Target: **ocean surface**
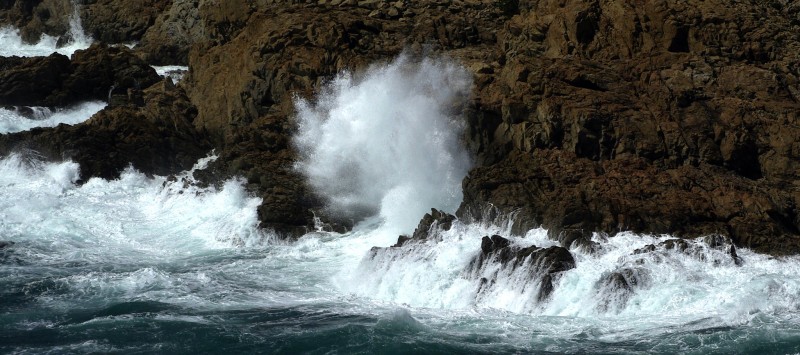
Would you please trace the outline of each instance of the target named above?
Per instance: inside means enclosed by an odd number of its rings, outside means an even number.
[[[303,157],[296,166],[337,212],[367,217],[347,234],[313,231],[295,241],[280,240],[267,230],[259,230],[256,209],[261,201],[246,191],[242,180],[232,179],[218,188],[195,187],[190,170],[174,181],[127,169],[117,181],[94,179],[77,186],[80,166],[72,161],[43,162],[35,151],[22,151],[0,158],[0,242],[0,271],[0,353],[209,353],[232,352],[287,353],[608,353],[771,354],[800,353],[800,257],[774,258],[739,248],[740,266],[724,251],[697,241],[690,242],[690,253],[662,249],[634,256],[636,249],[672,238],[624,233],[611,237],[595,235],[598,251],[572,250],[577,266],[558,277],[551,299],[539,303],[528,270],[485,269],[475,273],[468,265],[480,252],[481,237],[498,233],[520,246],[552,246],[541,228],[516,236],[509,229],[513,215],[504,220],[468,224],[457,221],[449,231],[433,230],[427,242],[371,253],[370,248],[394,245],[399,234],[411,233],[422,216],[433,207],[453,212],[461,201],[460,182],[472,165],[459,140],[462,125],[452,103],[468,95],[471,84],[467,71],[443,58],[418,62],[402,57],[356,76],[345,73],[331,80],[313,101],[296,101],[299,128],[294,140]],[[62,109],[13,107],[0,109],[0,134],[40,126],[80,123],[105,106],[93,101]],[[47,38],[37,45],[24,45],[11,29],[0,32],[0,55],[48,55],[57,41]],[[602,282],[614,271],[634,271],[640,282],[628,292]],[[63,52],[86,47],[92,39],[77,37]],[[200,169],[216,157],[211,152],[194,167]],[[497,282],[482,288],[480,277],[494,278]]]

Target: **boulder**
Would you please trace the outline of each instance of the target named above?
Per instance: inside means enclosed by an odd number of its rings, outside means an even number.
[[[648,270],[643,268],[623,267],[609,273],[605,273],[595,285],[597,292],[597,309],[602,312],[618,311],[624,308],[632,296],[639,290],[649,288],[652,282]]]

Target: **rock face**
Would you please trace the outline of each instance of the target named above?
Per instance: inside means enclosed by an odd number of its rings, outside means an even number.
[[[107,0],[90,0],[84,2],[80,9],[82,21],[85,32],[95,40],[107,43],[119,43],[132,42],[141,40],[147,30],[153,25],[164,10],[172,5],[173,0],[149,0],[129,1]]]
[[[698,1],[544,0],[490,1],[470,0],[374,1],[328,0],[303,3],[265,0],[220,2],[210,0],[125,2],[118,0],[87,1],[81,11],[88,29],[99,39],[111,41],[141,41],[135,52],[151,64],[189,64],[190,72],[181,85],[198,114],[190,120],[195,135],[207,136],[221,157],[209,170],[197,173],[208,182],[235,175],[246,176],[250,189],[265,201],[258,212],[264,226],[295,237],[312,227],[321,203],[292,167],[297,155],[290,143],[296,95],[309,98],[324,80],[346,69],[357,71],[406,50],[418,54],[433,53],[457,59],[474,73],[474,94],[466,116],[467,143],[478,164],[464,181],[464,200],[456,215],[463,220],[485,220],[488,205],[503,214],[516,213],[518,232],[542,224],[565,246],[593,247],[587,236],[594,232],[614,233],[625,230],[693,237],[714,234],[728,235],[734,244],[773,254],[800,253],[800,37],[800,5],[793,1]],[[0,98],[10,104],[41,102],[51,105],[77,99],[68,88],[89,92],[85,98],[103,96],[115,82],[134,76],[143,88],[150,75],[106,73],[89,82],[35,74],[70,67],[73,73],[78,54],[71,62],[59,56],[27,60],[4,59],[0,81]],[[23,28],[23,33],[57,33],[65,22],[45,10],[66,4],[57,0],[23,1],[0,1],[0,22]],[[336,229],[353,223],[318,216]],[[140,68],[129,54],[106,54],[128,60],[127,68]],[[29,85],[31,80],[40,80],[46,90]]]
[[[688,5],[661,2],[575,1],[563,6],[559,1],[520,1],[520,13],[509,20],[498,36],[498,43],[504,50],[504,64],[490,70],[496,74],[478,89],[480,105],[471,118],[471,141],[483,165],[470,173],[464,184],[465,198],[458,216],[476,216],[488,202],[506,212],[522,209],[519,218],[534,225],[542,224],[556,235],[565,228],[614,233],[621,230],[694,236],[715,233],[728,234],[736,244],[775,254],[800,252],[798,205],[798,112],[798,51],[785,49],[800,47],[797,34],[799,6],[786,2],[768,6],[754,0],[731,4],[714,1]]]

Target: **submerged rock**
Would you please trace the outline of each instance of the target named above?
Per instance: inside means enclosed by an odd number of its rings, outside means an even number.
[[[637,268],[623,267],[610,273],[604,274],[601,278],[595,285],[595,289],[597,289],[597,309],[602,312],[616,311],[624,309],[629,300],[637,290],[649,288],[651,281],[648,270],[643,268]]]

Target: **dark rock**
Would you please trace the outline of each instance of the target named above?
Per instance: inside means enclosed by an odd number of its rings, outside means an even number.
[[[402,236],[399,236],[397,242],[391,247],[400,247],[404,245],[407,241],[412,240],[412,238],[408,236],[404,235],[400,235]]]
[[[481,252],[470,264],[469,275],[485,275],[487,271],[496,269],[493,264],[500,263],[500,270],[490,275],[481,278],[489,281],[482,281],[481,292],[485,291],[493,285],[498,278],[510,278],[512,274],[520,272],[527,272],[524,278],[526,282],[524,286],[538,284],[538,289],[536,300],[540,303],[547,301],[555,288],[554,284],[557,280],[560,274],[575,267],[575,261],[571,253],[566,248],[554,246],[547,248],[540,248],[533,246],[522,248],[511,245],[509,240],[497,235],[483,237],[481,244]]]
[[[692,244],[688,241],[684,239],[669,239],[656,245],[650,244],[644,247],[636,249],[632,255],[639,255],[648,254],[652,255],[659,254],[654,260],[659,261],[663,259],[662,257],[665,252],[678,252],[698,259],[703,261],[707,261],[708,254],[702,245]],[[744,260],[737,255],[735,246],[733,244],[731,239],[720,235],[711,235],[702,238],[701,241],[710,249],[724,252],[730,256],[730,260],[737,266],[741,266]],[[725,263],[727,258],[720,259],[716,257],[712,257],[711,261],[715,264]],[[642,263],[641,258],[638,262]]]
[[[86,0],[81,8],[81,16],[84,29],[93,39],[107,43],[127,43],[141,40],[147,30],[155,23],[157,18],[168,8],[172,5],[173,0],[147,0],[131,1],[109,0]]]
[[[598,310],[605,312],[619,310],[624,308],[630,298],[634,295],[637,290],[644,289],[650,287],[651,281],[647,269],[624,267],[613,272],[603,275],[600,280],[596,283],[595,287],[598,291]]]
[[[67,33],[69,29],[69,16],[74,13],[72,1],[54,0],[5,0],[0,3],[0,26],[10,26],[19,29],[22,39],[29,43],[34,43],[38,42],[43,34],[58,37]]]
[[[200,132],[195,131],[191,123],[196,111],[180,88],[165,83],[155,85],[143,91],[142,104],[134,102],[104,109],[82,124],[72,126],[62,125],[51,128],[40,128],[12,134],[0,135],[0,154],[8,154],[22,147],[39,152],[43,156],[54,160],[71,159],[81,165],[80,178],[83,182],[92,177],[116,179],[121,171],[130,165],[147,174],[169,175],[188,169],[200,158],[209,153],[211,147]]]
[[[109,99],[111,94],[119,92],[126,93],[128,89],[143,89],[161,80],[154,69],[134,55],[132,51],[124,47],[109,47],[102,45],[94,45],[85,50],[76,51],[71,60],[63,55],[55,53],[47,57],[19,58],[0,58],[0,105],[39,106],[65,106],[80,101]]]
[[[10,241],[0,241],[0,250],[4,249],[9,248],[15,244],[14,242]]]
[[[491,237],[485,236],[482,239],[481,246],[481,250],[484,255],[487,255],[496,251],[500,249],[508,247],[510,245],[510,241],[498,235],[492,235]]]
[[[456,217],[447,213],[435,209],[431,209],[431,212],[426,214],[421,220],[417,227],[412,235],[412,239],[416,239],[419,240],[428,238],[432,228],[436,227],[441,231],[445,231],[449,230],[456,219]]]
[[[37,105],[46,106],[54,101],[50,97],[61,90],[63,83],[63,78],[71,72],[71,63],[68,57],[55,53],[47,57],[22,58],[16,57],[0,57],[0,105],[8,105],[31,106]]]

